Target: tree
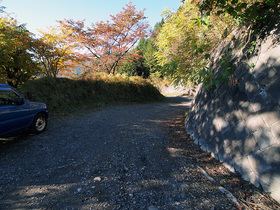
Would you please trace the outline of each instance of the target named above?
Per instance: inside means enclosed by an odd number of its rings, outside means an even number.
[[[156,51],[157,53],[157,48],[155,42],[157,36],[163,24],[163,19],[161,22],[157,23],[156,24],[150,38],[141,38],[137,46],[137,47],[133,49],[139,54],[139,58],[135,59],[133,59],[133,63],[126,63],[121,67],[117,70],[121,69],[122,72],[125,72],[130,75],[136,75],[141,76],[145,78],[149,77],[151,73],[154,73],[160,71],[160,67],[155,56]]]
[[[169,75],[176,83],[183,82],[187,84],[195,84],[197,81],[199,76],[199,72],[205,65],[210,53],[213,48],[220,40],[224,31],[227,27],[230,32],[230,24],[227,23],[233,20],[225,15],[220,17],[213,15],[211,16],[201,13],[199,8],[195,2],[185,1],[175,13],[171,12],[168,10],[164,12],[166,17],[165,22],[158,35],[156,44],[158,49],[156,56],[162,68],[164,75]]]
[[[15,87],[23,83],[38,73],[38,68],[36,63],[33,58],[31,51],[34,40],[31,33],[25,28],[25,25],[21,25],[14,19],[7,17],[0,17],[0,79],[3,83],[7,83]]]
[[[228,14],[232,16],[237,22],[249,26],[249,25],[258,33],[262,32],[262,35],[269,34],[270,30],[274,30],[275,26],[279,23],[280,13],[280,4],[279,0],[205,0],[199,4],[200,9],[205,12],[210,12],[217,15],[224,14]]]
[[[105,71],[109,73],[114,74],[118,66],[137,57],[137,52],[132,50],[141,37],[146,37],[148,33],[148,28],[149,26],[145,20],[144,10],[138,11],[135,10],[135,6],[130,2],[122,11],[114,16],[111,14],[111,21],[107,21],[105,22],[101,21],[91,25],[89,28],[85,28],[84,20],[80,21],[66,20],[60,21],[61,27],[66,28],[72,31],[71,36],[74,42],[79,42],[81,46],[88,50],[94,63],[93,70],[97,71],[98,70]]]
[[[158,35],[160,31],[164,24],[164,20],[162,17],[161,21],[156,23],[153,30],[151,37],[154,42],[155,42]]]
[[[66,30],[54,27],[48,27],[46,31],[39,31],[42,38],[36,39],[36,46],[34,46],[33,50],[35,54],[36,58],[40,65],[43,71],[41,71],[44,75],[56,78],[58,74],[64,75],[63,74],[71,71],[72,67],[76,66],[78,62],[80,57],[78,53],[74,51],[76,45],[72,43],[71,45],[67,40],[69,36],[70,32]]]
[[[154,40],[151,38],[146,39],[142,38],[139,42],[138,46],[136,48],[139,52],[140,57],[139,62],[142,64],[138,66],[142,69],[139,69],[139,72],[143,72],[140,74],[142,74],[146,77],[147,77],[152,73],[159,70],[159,66],[157,64],[157,60],[155,56],[155,54],[157,51],[157,49]]]

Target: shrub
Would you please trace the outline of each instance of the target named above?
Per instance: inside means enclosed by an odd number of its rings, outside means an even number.
[[[78,108],[100,107],[106,105],[123,104],[139,102],[143,103],[163,100],[164,98],[157,89],[146,80],[139,77],[123,77],[120,75],[113,76],[107,75],[97,75],[96,78],[92,78],[76,80],[64,78],[46,78],[48,77],[30,81],[20,87],[20,91],[28,100],[33,101],[43,102],[47,104],[50,111],[56,113],[63,112],[70,113],[74,111]]]

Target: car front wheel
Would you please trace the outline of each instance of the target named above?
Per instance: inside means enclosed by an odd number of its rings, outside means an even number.
[[[42,113],[37,115],[36,115],[32,124],[31,129],[32,132],[37,134],[41,133],[46,130],[47,126],[47,117],[43,114]]]

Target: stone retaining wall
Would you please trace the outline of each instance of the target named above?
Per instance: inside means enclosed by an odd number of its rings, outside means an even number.
[[[260,39],[257,40],[257,45],[253,54],[243,54],[247,49],[239,49],[238,47],[240,42],[244,42],[249,37],[241,33],[236,33],[234,39],[232,39],[220,44],[216,51],[212,53],[214,59],[213,68],[218,75],[222,70],[220,63],[221,56],[230,50],[230,54],[229,58],[234,65],[234,72],[228,83],[221,85],[214,90],[205,90],[201,87],[193,102],[193,105],[186,119],[186,129],[196,143],[200,145],[202,149],[208,151],[219,160],[232,169],[240,172],[244,179],[251,182],[257,186],[261,185],[265,191],[271,192],[272,196],[280,203],[280,43],[279,31],[274,31],[271,35],[264,40]]]

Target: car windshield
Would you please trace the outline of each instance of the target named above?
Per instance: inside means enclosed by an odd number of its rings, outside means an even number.
[[[15,91],[10,90],[6,89],[8,90],[0,90],[0,106],[14,105],[18,105],[21,100],[21,97],[14,92]]]

